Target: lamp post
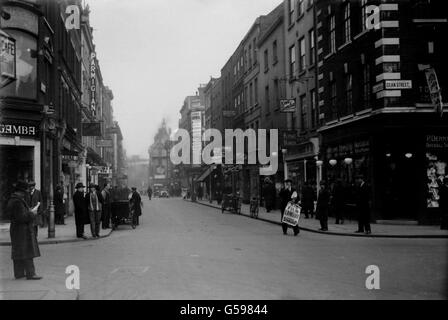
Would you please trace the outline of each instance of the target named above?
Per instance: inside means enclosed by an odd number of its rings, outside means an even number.
[[[288,178],[287,165],[286,161],[286,157],[287,149],[282,149],[283,158],[284,172],[284,180],[286,181]]]
[[[347,166],[348,174],[348,183],[351,184],[352,180],[352,169],[351,171],[352,167],[351,166],[353,162],[353,159],[351,158],[346,158],[345,157],[344,162]]]
[[[322,171],[323,161],[321,160],[316,160],[317,172],[317,173],[316,181],[317,187],[318,192],[320,189],[320,183],[322,179]]]

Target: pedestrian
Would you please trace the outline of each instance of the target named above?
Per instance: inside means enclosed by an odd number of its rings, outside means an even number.
[[[57,185],[56,188],[54,195],[55,216],[55,224],[60,225],[65,225],[64,217],[65,215],[64,194],[63,189],[61,185]]]
[[[30,203],[28,207],[33,208],[37,207],[37,214],[35,218],[34,224],[35,228],[36,238],[38,235],[38,230],[39,226],[44,228],[44,222],[45,218],[43,214],[43,204],[42,195],[40,191],[35,188],[36,184],[33,180],[32,182],[28,183],[30,188],[29,195]]]
[[[370,219],[370,213],[369,202],[370,196],[369,189],[365,181],[363,176],[359,175],[356,178],[355,198],[356,200],[356,208],[358,216],[358,229],[355,233],[361,233],[365,232],[367,234],[371,234]]]
[[[76,191],[73,196],[74,209],[76,229],[76,234],[77,238],[88,239],[84,234],[84,226],[88,220],[88,215],[84,191],[85,186],[81,183],[76,184]]]
[[[274,208],[276,196],[276,190],[274,185],[270,179],[266,177],[265,181],[265,185],[263,189],[263,194],[265,202],[266,211],[269,212]]]
[[[197,193],[199,201],[200,200],[202,200],[203,196],[203,189],[201,185],[200,184],[197,188]]]
[[[328,216],[330,203],[330,199],[331,195],[328,189],[327,190],[326,182],[321,180],[320,184],[320,188],[317,200],[316,213],[317,217],[319,218],[321,227],[319,230],[322,231],[328,231]]]
[[[305,215],[306,220],[307,219],[311,216],[312,219],[314,216],[314,201],[316,201],[316,195],[314,190],[308,181],[306,181],[303,188],[302,189],[301,198],[301,202],[302,210]]]
[[[288,179],[284,181],[284,186],[280,192],[279,195],[281,203],[281,208],[280,206],[281,212],[281,221],[283,221],[283,217],[285,210],[287,206],[290,201],[294,201],[297,202],[298,200],[296,189],[292,188],[292,180]],[[282,226],[283,234],[287,236],[288,224],[282,222]],[[300,230],[298,225],[293,227],[295,237],[299,234]],[[295,198],[293,198],[293,195],[295,195]]]
[[[91,231],[92,237],[96,238],[100,238],[99,232],[101,219],[100,202],[99,196],[97,192],[95,184],[89,184],[89,191],[85,198],[87,210],[89,215]]]
[[[335,184],[332,191],[331,202],[331,208],[334,214],[336,219],[335,224],[343,224],[344,222],[344,216],[343,218],[345,208],[346,198],[345,189],[340,179],[338,179]]]
[[[40,252],[34,226],[35,219],[37,214],[37,207],[30,209],[26,200],[29,187],[27,182],[22,181],[18,181],[15,185],[13,193],[8,201],[6,209],[11,219],[10,229],[11,245],[11,257],[13,261],[14,269],[14,275],[16,279],[26,278],[29,280],[39,280],[43,278],[36,275],[33,259],[40,256]]]
[[[147,190],[147,192],[149,200],[151,200],[152,196],[152,188],[149,186]]]
[[[141,207],[142,206],[141,197],[137,191],[137,190],[134,186],[132,189],[132,193],[130,201],[130,207],[133,214],[133,224],[135,225],[139,225],[139,218],[142,214]]]
[[[441,226],[441,230],[448,230],[448,176],[445,176],[443,183],[440,184],[439,191],[439,207],[441,212],[442,218]]]
[[[102,229],[109,229],[110,227],[111,213],[111,208],[112,200],[110,190],[111,188],[110,183],[105,183],[103,189],[101,193],[102,202]]]

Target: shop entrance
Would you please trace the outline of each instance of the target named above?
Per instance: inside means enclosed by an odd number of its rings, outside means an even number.
[[[7,219],[5,212],[7,202],[12,191],[12,186],[17,180],[32,181],[34,178],[33,166],[34,168],[34,147],[21,147],[0,145],[0,193],[1,197],[0,212],[0,219],[3,220]]]

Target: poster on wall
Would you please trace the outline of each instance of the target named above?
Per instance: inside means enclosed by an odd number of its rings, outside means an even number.
[[[427,151],[426,155],[427,165],[427,208],[438,208],[440,198],[439,193],[440,187],[448,177],[447,169],[448,161],[448,136],[428,135],[426,139],[426,145]]]

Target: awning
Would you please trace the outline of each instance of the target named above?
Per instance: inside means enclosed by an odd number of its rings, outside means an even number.
[[[201,174],[201,176],[197,179],[195,180],[198,182],[202,182],[212,173],[215,168],[216,167],[210,166]]]
[[[107,166],[107,165],[100,155],[97,154],[92,148],[88,147],[87,158],[87,163],[94,166]]]

